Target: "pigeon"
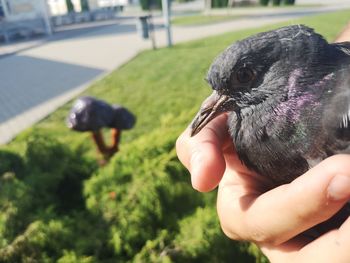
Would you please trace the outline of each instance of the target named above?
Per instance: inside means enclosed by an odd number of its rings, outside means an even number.
[[[66,119],[66,123],[69,129],[81,132],[91,131],[93,140],[96,145],[99,152],[103,155],[104,159],[99,162],[103,166],[118,150],[120,141],[121,131],[124,130],[130,129],[135,125],[136,118],[129,110],[122,106],[115,104],[111,105],[102,100],[88,96],[82,96],[77,99],[73,105]],[[111,146],[106,146],[106,145],[102,131],[103,128],[111,128],[112,142]]]
[[[77,99],[74,104],[68,116],[66,121],[68,127],[74,130],[79,131],[94,131],[96,132],[103,128],[103,127],[114,128],[121,130],[131,129],[134,125],[137,118],[128,110],[126,108],[116,104],[110,105],[104,101],[88,96],[82,96]]]
[[[248,168],[270,179],[276,186],[290,182],[327,157],[340,153],[350,153],[350,42],[329,43],[311,28],[304,25],[291,25],[274,30],[257,34],[232,44],[214,60],[208,72],[207,81],[214,91],[203,103],[191,125],[191,136],[195,135],[209,122],[217,116],[224,113],[228,114],[228,130],[239,158]]]

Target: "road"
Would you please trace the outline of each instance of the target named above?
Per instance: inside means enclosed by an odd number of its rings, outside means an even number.
[[[117,20],[66,27],[48,39],[38,40],[27,43],[21,43],[19,48],[14,46],[0,47],[0,75],[0,144],[7,143],[21,131],[37,122],[84,90],[93,82],[99,79],[125,63],[135,56],[142,50],[151,48],[150,40],[142,40],[136,31],[136,17],[123,17]],[[336,5],[304,8],[280,9],[277,13],[275,9],[267,8],[262,12],[257,9],[250,11],[239,10],[234,12],[246,12],[244,18],[217,24],[201,26],[173,27],[172,30],[174,43],[197,39],[230,31],[235,31],[285,21],[289,21],[307,15],[343,9],[350,6],[350,2]],[[156,15],[155,20],[156,26],[156,42],[158,47],[165,46],[166,40],[161,17]],[[15,52],[9,55],[3,54]]]

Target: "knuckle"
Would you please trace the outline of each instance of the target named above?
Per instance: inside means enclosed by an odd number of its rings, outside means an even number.
[[[249,241],[259,244],[277,244],[278,242],[275,237],[265,231],[259,227],[257,226],[253,226],[255,227],[252,227],[249,233]]]
[[[281,244],[283,241],[276,231],[271,229],[267,227],[263,227],[257,218],[253,218],[251,222],[247,221],[246,229],[249,230],[245,232],[247,232],[247,236],[246,240],[258,244],[271,245],[275,246]]]
[[[323,201],[325,200],[314,200],[312,204],[313,205],[308,205],[306,206],[301,204],[294,207],[293,212],[295,219],[296,222],[303,222],[303,224],[306,224],[313,221],[320,216],[320,214],[325,210],[323,209],[325,205]]]
[[[220,225],[223,232],[227,237],[233,240],[239,241],[243,241],[244,239],[234,231],[230,228],[226,227],[225,225],[221,223]]]
[[[241,228],[238,226],[242,225],[233,218],[230,219],[232,220],[227,220],[227,216],[224,215],[224,213],[220,213],[225,209],[221,210],[219,207],[220,207],[220,204],[218,204],[218,210],[217,211],[221,229],[226,236],[232,240],[241,241],[246,240],[239,234],[242,232],[242,228]]]
[[[263,244],[278,245],[280,242],[277,237],[272,235],[259,226],[256,222],[252,224],[248,224],[246,223],[242,226],[230,224],[230,225],[221,222],[221,228],[224,234],[229,238],[233,240],[240,241],[246,241],[253,242],[257,244]]]

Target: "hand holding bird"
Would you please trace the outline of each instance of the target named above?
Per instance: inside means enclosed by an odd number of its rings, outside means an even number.
[[[305,231],[333,217],[347,202],[350,197],[350,156],[344,155],[328,156],[347,151],[349,136],[349,82],[347,77],[349,70],[349,43],[329,44],[311,29],[304,26],[292,26],[273,31],[262,33],[232,45],[215,60],[208,73],[208,81],[214,90],[214,94],[204,102],[191,127],[180,136],[177,142],[177,150],[180,161],[190,170],[193,187],[200,191],[210,191],[219,185],[217,206],[221,225],[226,235],[235,240],[247,240],[257,243],[272,262],[350,262],[350,255],[347,248],[350,244],[349,234],[350,222],[345,214],[341,226],[317,238],[304,235]]]
[[[339,227],[317,238],[313,238],[307,235],[302,235],[305,231],[325,221],[334,215],[350,198],[350,155],[336,155],[325,160],[291,183],[282,185],[268,191],[271,182],[267,179],[250,170],[242,164],[235,151],[226,127],[227,115],[221,115],[206,125],[197,136],[191,137],[189,128],[178,138],[176,146],[179,159],[190,170],[193,187],[199,191],[206,192],[218,187],[217,209],[222,229],[227,236],[235,240],[246,240],[256,243],[271,262],[350,262],[350,254],[348,250],[350,243],[350,220],[348,219]]]

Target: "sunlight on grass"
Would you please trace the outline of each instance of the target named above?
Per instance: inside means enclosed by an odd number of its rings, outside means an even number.
[[[172,24],[175,25],[182,26],[210,24],[211,23],[217,23],[236,19],[240,17],[241,16],[225,15],[190,15],[186,16],[176,17],[172,19]]]

